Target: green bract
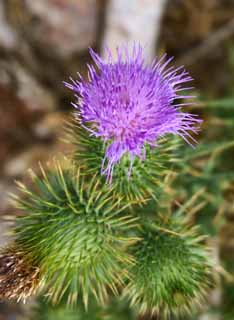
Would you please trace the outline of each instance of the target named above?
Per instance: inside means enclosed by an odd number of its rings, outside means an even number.
[[[112,181],[111,185],[114,195],[115,196],[123,198],[127,203],[132,202],[138,202],[139,204],[150,198],[157,199],[158,194],[163,186],[165,176],[171,171],[170,166],[177,161],[175,151],[180,141],[175,137],[168,140],[164,138],[159,139],[157,148],[152,148],[146,145],[146,155],[144,161],[136,157],[133,163],[130,176],[129,175],[130,159],[128,155],[123,156],[119,163],[113,168]],[[101,176],[103,157],[104,159],[107,144],[105,144],[99,139],[93,136],[87,136],[87,131],[82,128],[78,120],[69,123],[67,127],[68,137],[66,142],[74,144],[74,153],[73,155],[74,165],[82,166],[83,170],[82,173],[87,176],[91,176],[98,173],[103,184],[107,184],[105,176]]]

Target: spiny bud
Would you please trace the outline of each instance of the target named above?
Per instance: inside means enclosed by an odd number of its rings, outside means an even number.
[[[24,212],[16,221],[15,235],[17,243],[28,250],[39,267],[44,282],[48,289],[48,296],[56,304],[66,295],[68,304],[76,304],[78,295],[82,297],[87,307],[89,295],[94,295],[98,301],[103,302],[107,296],[107,286],[116,294],[126,274],[125,266],[131,263],[132,259],[127,252],[128,246],[135,242],[135,238],[128,236],[127,231],[135,225],[136,217],[126,216],[121,216],[120,212],[126,207],[121,204],[121,199],[111,199],[110,194],[111,190],[100,187],[98,179],[94,176],[92,180],[86,184],[80,175],[80,169],[62,169],[59,163],[55,162],[53,171],[48,170],[47,174],[42,168],[42,177],[33,176],[32,191],[20,184],[22,190],[26,195],[25,199],[19,198],[16,205]]]
[[[150,224],[143,227],[140,235],[142,239],[132,247],[132,252],[136,260],[136,264],[131,268],[130,275],[131,280],[125,290],[125,295],[130,298],[131,304],[138,307],[140,313],[150,312],[153,314],[158,314],[167,316],[171,314],[175,315],[188,313],[199,305],[203,300],[210,285],[212,267],[207,249],[203,245],[201,241],[205,239],[199,235],[195,227],[189,228],[185,225],[182,217],[173,217],[165,223]]]
[[[36,290],[38,286],[39,282],[39,268],[33,265],[26,253],[13,245],[13,246],[5,249],[0,255],[0,299],[11,299],[19,301],[24,300],[33,294]]]

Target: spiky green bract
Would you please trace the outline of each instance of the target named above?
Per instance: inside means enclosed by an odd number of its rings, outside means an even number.
[[[132,165],[131,171],[129,172],[130,162],[131,164],[130,158],[128,154],[124,155],[118,163],[114,166],[112,176],[112,183],[111,183],[113,191],[116,195],[124,198],[126,202],[138,201],[140,203],[149,198],[157,199],[157,195],[163,184],[163,179],[170,171],[172,163],[176,162],[176,152],[179,142],[178,137],[170,137],[170,139],[163,138],[159,139],[156,149],[149,146],[145,146],[146,152],[145,159],[141,161],[140,157],[136,157]],[[83,173],[88,176],[99,173],[103,184],[106,184],[106,177],[101,174],[103,161],[108,143],[104,144],[102,140],[92,136],[87,136],[87,130],[83,129],[78,120],[72,122],[67,125],[67,129],[68,135],[67,142],[73,144],[75,148],[73,158],[75,164],[84,168]]]
[[[211,263],[208,250],[204,248],[202,241],[205,238],[199,235],[196,227],[187,228],[181,216],[172,216],[169,220],[164,223],[153,223],[145,224],[140,233],[142,240],[135,244],[131,249],[137,263],[130,270],[130,280],[123,294],[130,299],[132,305],[137,306],[140,313],[150,312],[153,314],[160,314],[165,316],[183,314],[193,311],[200,303],[203,299],[209,286],[210,282]]]
[[[26,193],[26,200],[18,199],[18,206],[25,214],[17,220],[17,226],[15,230],[16,242],[33,256],[35,263],[39,266],[45,282],[49,288],[48,296],[56,303],[68,292],[68,303],[76,302],[79,294],[87,306],[89,294],[94,295],[98,301],[103,302],[107,294],[107,287],[117,293],[117,287],[124,281],[126,274],[125,265],[129,265],[132,261],[129,255],[125,252],[126,247],[134,242],[133,238],[127,237],[125,233],[133,224],[134,219],[129,216],[122,217],[119,213],[125,208],[120,205],[120,199],[113,201],[110,196],[111,190],[101,187],[95,176],[87,185],[81,177],[79,169],[75,170],[62,170],[59,164],[55,163],[53,171],[48,171],[47,175],[42,168],[42,179],[34,175],[34,192],[22,186],[22,190]]]

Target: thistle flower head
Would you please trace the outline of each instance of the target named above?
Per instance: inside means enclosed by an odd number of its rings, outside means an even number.
[[[117,61],[115,61],[107,48],[108,57],[105,61],[92,50],[89,51],[98,69],[88,65],[89,73],[87,82],[81,78],[65,84],[77,94],[78,102],[74,105],[77,109],[77,114],[82,124],[91,134],[103,140],[107,145],[103,162],[103,168],[102,172],[111,178],[113,168],[125,154],[128,154],[132,163],[135,157],[145,159],[145,145],[156,146],[158,138],[167,134],[175,134],[180,136],[190,143],[195,140],[190,133],[198,131],[197,124],[201,122],[196,116],[189,113],[180,112],[181,106],[190,103],[176,103],[179,98],[191,98],[191,96],[182,96],[178,93],[186,88],[184,84],[192,80],[186,71],[181,68],[167,67],[172,59],[164,56],[160,59],[156,59],[151,65],[145,65],[142,47],[134,45],[132,52],[126,48],[117,48]]]

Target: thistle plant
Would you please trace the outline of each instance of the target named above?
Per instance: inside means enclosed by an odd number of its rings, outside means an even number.
[[[191,79],[189,75],[182,67],[178,68],[169,65],[172,59],[164,56],[147,66],[144,61],[143,50],[139,45],[134,45],[131,51],[127,47],[117,48],[117,60],[113,59],[111,52],[107,49],[108,60],[104,60],[91,49],[90,53],[95,65],[88,65],[88,81],[79,74],[77,80],[72,79],[64,84],[74,93],[76,100],[73,104],[75,108],[74,119],[68,124],[68,142],[74,145],[74,150],[63,166],[55,161],[50,168],[42,168],[39,175],[32,174],[32,183],[29,188],[19,183],[22,194],[15,198],[17,207],[22,211],[22,215],[15,221],[13,249],[4,248],[1,256],[0,297],[7,298],[26,299],[36,288],[55,304],[62,301],[69,305],[82,302],[86,311],[90,312],[89,301],[95,301],[99,305],[106,305],[114,294],[124,299],[140,314],[156,314],[165,315],[190,313],[202,302],[210,286],[210,275],[212,268],[204,237],[200,235],[198,226],[188,226],[185,215],[179,214],[168,204],[166,213],[160,196],[166,193],[168,177],[175,169],[175,163],[179,161],[177,151],[180,137],[192,146],[196,143],[194,135],[198,133],[201,121],[199,116],[180,110],[190,104],[191,95],[182,95]],[[14,265],[9,265],[8,258],[13,256]],[[20,269],[24,265],[27,273],[15,271]],[[15,286],[13,295],[8,291]]]

